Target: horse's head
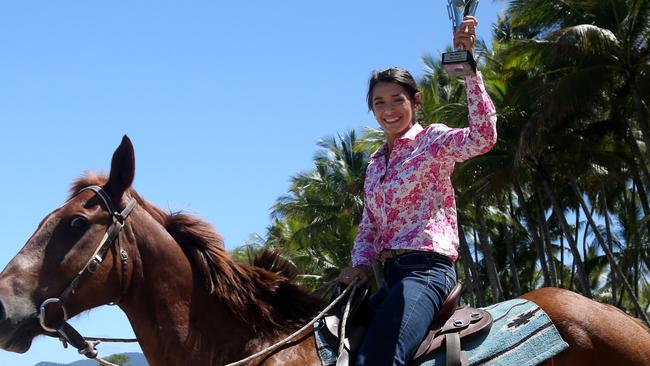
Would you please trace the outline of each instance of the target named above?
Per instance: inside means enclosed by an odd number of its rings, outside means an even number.
[[[124,281],[118,244],[114,242],[109,246],[101,264],[80,276],[76,286],[70,286],[80,271],[88,265],[95,267],[91,262],[98,245],[117,218],[108,208],[111,204],[118,213],[127,206],[127,198],[123,196],[133,181],[135,165],[133,147],[126,135],[114,154],[108,180],[102,180],[101,190],[107,194],[101,197],[103,193],[88,189],[78,191],[64,204],[47,215],[41,222],[35,232],[20,251],[8,264],[0,275],[0,347],[8,351],[23,352],[28,350],[34,337],[45,332],[39,321],[39,313],[46,328],[56,328],[63,320],[64,314],[71,317],[87,309],[118,300],[122,290],[120,284]]]

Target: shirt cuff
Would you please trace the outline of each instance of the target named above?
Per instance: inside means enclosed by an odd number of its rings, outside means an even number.
[[[352,263],[353,267],[355,267],[370,266],[372,262],[367,260],[365,257],[363,258],[353,258]]]

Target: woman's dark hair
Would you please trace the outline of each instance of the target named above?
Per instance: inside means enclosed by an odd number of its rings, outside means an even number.
[[[411,74],[405,69],[397,67],[393,67],[383,70],[375,70],[369,80],[369,83],[367,95],[367,102],[369,110],[372,111],[372,95],[375,85],[381,82],[392,82],[401,85],[406,91],[410,99],[414,101],[415,96],[418,91],[417,85]]]

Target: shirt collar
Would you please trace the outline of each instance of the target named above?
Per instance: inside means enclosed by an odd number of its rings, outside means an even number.
[[[409,128],[409,130],[405,134],[400,137],[396,139],[396,142],[402,140],[410,140],[410,141],[414,140],[419,133],[424,129],[418,122]],[[373,153],[372,158],[377,158],[385,155],[388,151],[388,146],[385,142],[380,148]]]
[[[415,123],[405,134],[397,139],[398,140],[406,139],[410,140],[414,140],[417,135],[423,130],[423,128],[419,123]]]

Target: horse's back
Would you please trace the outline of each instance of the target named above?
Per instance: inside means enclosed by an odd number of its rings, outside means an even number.
[[[552,359],[548,364],[556,366],[561,365],[650,365],[650,330],[639,320],[629,316],[619,309],[610,305],[599,303],[571,291],[557,288],[543,288],[525,294],[521,297],[537,303],[550,317],[565,341],[569,344],[569,348]]]

